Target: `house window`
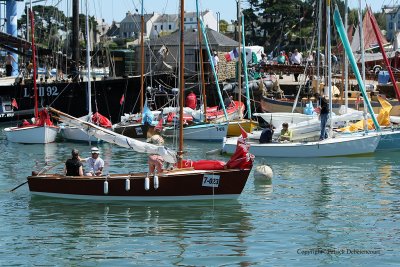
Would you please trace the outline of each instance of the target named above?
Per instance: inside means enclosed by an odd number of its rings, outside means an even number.
[[[190,18],[191,23],[193,20],[193,18]]]
[[[163,25],[160,26],[161,30],[163,30]]]
[[[393,27],[393,23],[391,21],[389,24],[389,29],[391,30]]]
[[[186,18],[184,18],[185,23],[186,22]]]
[[[154,30],[157,30],[157,25],[155,25],[154,28]]]
[[[172,25],[170,23],[169,28],[170,31],[172,29]]]

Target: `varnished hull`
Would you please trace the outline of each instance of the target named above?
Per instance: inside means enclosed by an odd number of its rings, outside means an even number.
[[[128,174],[116,174],[109,177],[68,177],[55,174],[56,175],[29,176],[28,179],[29,188],[32,194],[55,197],[74,199],[105,200],[149,201],[199,200],[200,199],[228,199],[237,198],[241,193],[249,176],[250,170],[228,169],[230,170],[198,171],[195,170],[172,172],[159,175],[159,188],[155,190],[153,177],[150,177],[150,186],[149,190],[144,190],[146,173]],[[130,190],[126,190],[126,179],[130,180]],[[108,192],[105,192],[104,186],[106,179],[108,183]]]
[[[266,97],[261,98],[261,107],[263,112],[272,112],[270,113],[279,112],[292,112],[293,100],[288,100],[274,99]],[[390,113],[391,116],[400,116],[400,105],[398,101],[389,101],[392,106],[392,109]],[[344,105],[344,100],[334,99],[333,102],[333,107],[332,111],[337,114],[339,114],[340,105]],[[348,107],[354,109],[359,110],[363,110],[363,104],[356,105],[356,98],[349,99],[349,103]],[[375,114],[379,114],[379,111],[383,108],[378,101],[371,101],[372,106]],[[305,102],[303,103],[298,103],[294,111],[294,112],[303,113],[303,109],[307,106]]]
[[[148,125],[144,125],[140,123],[120,123],[115,126],[113,130],[117,133],[127,136],[131,138],[147,138],[147,133],[150,127]]]

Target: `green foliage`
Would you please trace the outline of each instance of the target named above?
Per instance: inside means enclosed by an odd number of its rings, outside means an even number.
[[[220,20],[219,25],[219,29],[221,33],[225,33],[227,31],[228,23],[228,22],[224,20]]]

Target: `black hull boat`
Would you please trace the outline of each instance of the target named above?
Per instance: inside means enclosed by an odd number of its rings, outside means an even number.
[[[91,82],[92,90],[92,105],[97,108],[98,112],[104,115],[114,123],[120,122],[120,116],[125,113],[140,112],[140,106],[134,106],[140,94],[140,76],[133,76],[131,77],[104,78]],[[80,117],[88,114],[86,99],[87,99],[86,82],[54,81],[56,82],[38,82],[38,96],[39,108],[50,106],[56,109],[69,114],[75,117]],[[34,106],[34,98],[33,83],[30,79],[25,81],[7,85],[0,85],[0,100],[1,104],[0,113],[0,122],[28,119],[32,117]],[[168,75],[158,75],[156,79],[162,79],[167,85],[169,81]]]

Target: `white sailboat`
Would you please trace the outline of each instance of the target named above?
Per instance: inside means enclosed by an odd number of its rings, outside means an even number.
[[[364,133],[363,136],[347,136],[333,137],[332,131],[333,119],[330,119],[330,125],[331,131],[328,139],[311,142],[283,142],[265,143],[261,144],[256,141],[250,141],[251,145],[250,152],[256,156],[277,157],[321,157],[342,156],[373,153],[377,147],[381,137],[380,133]],[[331,68],[330,39],[330,30],[327,34],[328,56],[328,87],[330,100],[329,103],[331,115],[330,117],[332,117]],[[237,142],[237,138],[224,139],[222,151],[228,153],[233,153],[234,149],[233,144]],[[330,29],[330,0],[327,3],[327,29]],[[365,95],[365,88],[361,85],[363,94]],[[368,101],[368,99],[366,99],[371,110],[372,110]],[[373,116],[374,124],[376,120]]]
[[[36,79],[33,79],[34,87],[35,109],[34,107],[35,115],[35,123],[31,124],[27,123],[20,126],[14,127],[9,127],[4,129],[7,139],[12,142],[21,143],[40,143],[44,144],[54,142],[59,131],[59,127],[53,125],[53,124],[50,120],[47,110],[44,109],[39,112],[38,107],[38,90],[37,86]],[[32,47],[33,67],[33,77],[36,77],[37,68],[36,67],[36,50],[34,40],[34,21],[32,9],[30,9],[30,18],[32,30]]]
[[[69,125],[64,123],[60,125],[61,133],[64,139],[72,141],[91,142],[100,142],[100,140],[94,136],[89,134],[81,128]],[[87,79],[87,94],[88,108],[89,114],[79,119],[90,122],[92,115],[91,92],[91,80],[90,76],[91,72],[90,55],[90,39],[88,17],[88,11],[86,5],[86,36],[87,40],[86,45],[86,55],[87,73],[86,71]]]

